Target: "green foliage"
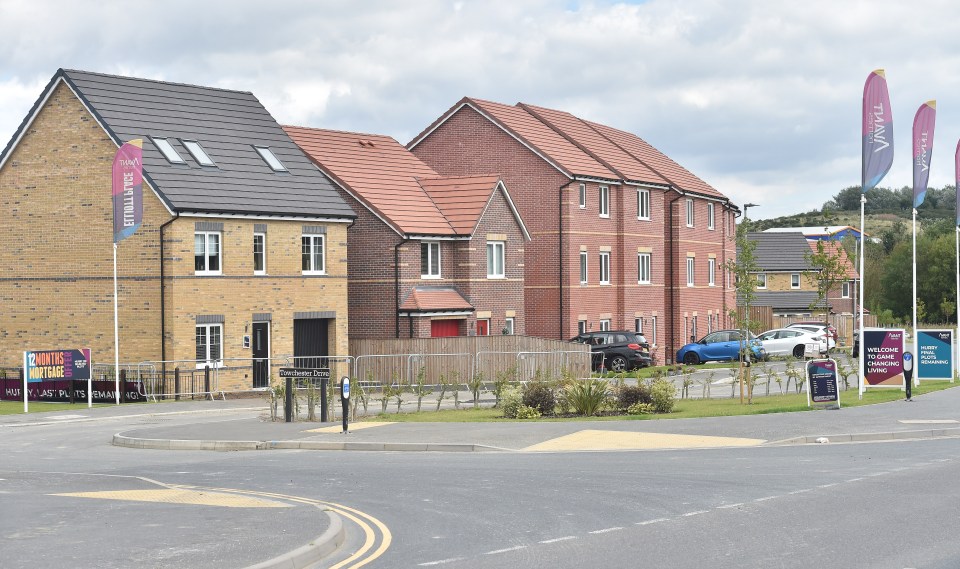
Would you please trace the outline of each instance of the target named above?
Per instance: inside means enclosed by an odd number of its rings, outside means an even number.
[[[509,386],[502,391],[500,405],[504,418],[516,418],[517,411],[523,403],[523,396],[519,387]]]
[[[623,385],[617,388],[615,392],[616,396],[616,405],[618,409],[625,410],[636,404],[641,403],[648,404],[652,402],[649,386],[638,381],[638,385]]]
[[[484,382],[484,377],[482,371],[478,371],[467,381],[467,385],[473,396],[473,407],[476,408],[479,406],[479,396],[482,391]]]
[[[418,371],[415,382],[410,389],[413,394],[417,397],[417,412],[421,412],[422,399],[432,391],[430,387],[426,385],[426,379],[425,381],[426,372],[425,367],[421,366]]]
[[[609,398],[609,383],[603,379],[573,380],[564,388],[562,398],[573,410],[578,415],[590,416],[595,415],[605,406]]]
[[[529,407],[525,405],[520,405],[516,412],[516,418],[525,420],[530,419],[537,419],[541,417],[541,413],[537,408]]]
[[[554,391],[552,387],[548,382],[541,380],[537,380],[527,383],[523,390],[523,405],[537,409],[541,415],[548,415],[553,414],[556,403],[556,399]]]
[[[515,365],[508,369],[497,373],[493,385],[493,393],[495,397],[495,407],[500,405],[504,390],[509,386],[511,382],[516,381],[517,367]]]
[[[675,388],[672,382],[664,379],[658,379],[653,382],[651,386],[651,403],[656,413],[670,413],[673,409],[675,402]]]
[[[639,402],[634,404],[627,408],[627,413],[631,415],[640,415],[653,414],[655,413],[654,406],[650,403],[645,403]]]

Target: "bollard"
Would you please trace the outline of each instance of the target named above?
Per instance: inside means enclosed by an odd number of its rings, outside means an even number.
[[[287,376],[285,386],[285,422],[289,423],[292,422],[293,402],[293,378]]]
[[[204,370],[204,392],[210,395],[212,400],[212,395],[210,391],[210,367],[205,365]]]
[[[321,378],[321,422],[328,422],[328,396],[327,391],[328,383],[327,385],[328,379],[326,378]]]
[[[120,379],[118,389],[120,390],[119,399],[121,403],[126,403],[126,391],[125,387],[126,383],[126,374],[127,370],[123,369],[120,372]]]
[[[341,400],[343,408],[342,417],[342,433],[348,433],[348,415],[349,409],[350,387],[350,381],[348,376],[343,376],[341,379]]]
[[[178,401],[180,400],[180,368],[176,366],[174,376],[174,382],[175,400]]]

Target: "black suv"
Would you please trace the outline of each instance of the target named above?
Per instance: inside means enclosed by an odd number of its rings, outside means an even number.
[[[590,345],[592,354],[592,366],[595,371],[606,371],[623,372],[633,369],[652,365],[652,359],[650,353],[650,346],[642,334],[630,331],[599,331],[583,333],[575,337],[570,341]]]

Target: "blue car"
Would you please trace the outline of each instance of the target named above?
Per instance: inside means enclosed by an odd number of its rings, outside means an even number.
[[[741,330],[722,330],[707,334],[699,342],[687,344],[678,350],[675,362],[684,364],[694,365],[710,361],[736,361],[740,352],[742,334]],[[749,345],[751,352],[751,359],[758,360],[766,359],[767,354],[761,343],[754,334],[750,333]]]

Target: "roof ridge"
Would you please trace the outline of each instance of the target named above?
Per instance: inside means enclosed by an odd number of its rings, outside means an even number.
[[[218,87],[171,81],[125,75],[121,75],[75,69],[60,68],[62,72],[69,73],[81,73],[103,77],[140,81],[184,87],[189,87],[201,89],[253,95],[252,91],[248,91]]]
[[[317,131],[365,136],[388,138],[396,142],[401,146],[405,146],[395,138],[390,135],[384,134],[372,133],[334,129],[297,125],[283,124],[281,128],[293,128],[306,130]]]

